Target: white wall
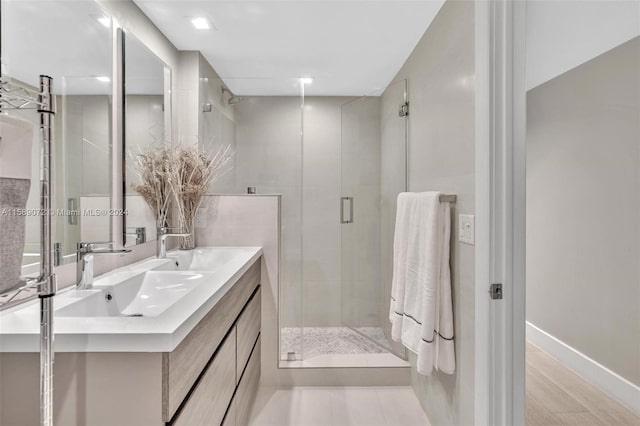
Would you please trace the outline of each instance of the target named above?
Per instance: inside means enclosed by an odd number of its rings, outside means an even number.
[[[621,44],[640,34],[640,2],[633,0],[599,0],[587,1],[565,0],[527,0],[527,33],[526,37],[527,89],[531,89]]]
[[[467,1],[447,1],[443,6],[394,80],[408,79],[410,108],[409,125],[409,191],[437,190],[457,195],[457,202],[452,208],[451,262],[456,357],[457,369],[453,376],[435,372],[430,376],[418,375],[415,369],[415,356],[409,356],[412,366],[412,384],[433,425],[474,425],[475,276],[475,247],[457,242],[458,214],[475,214],[475,92],[473,83],[474,69],[474,3]],[[397,96],[384,92],[382,111],[397,109]],[[390,142],[383,137],[383,146]]]
[[[640,38],[636,38],[528,92],[527,105],[527,320],[558,339],[635,384],[640,385],[640,228],[637,219],[640,201]]]

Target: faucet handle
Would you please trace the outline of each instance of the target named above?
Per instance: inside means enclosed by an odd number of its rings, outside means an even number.
[[[109,248],[115,244],[115,242],[111,241],[104,241],[100,242],[78,242],[77,245],[77,251],[83,251],[81,252],[90,251],[96,246],[105,246]]]
[[[177,227],[162,227],[158,228],[158,237],[168,235],[168,236],[179,237],[184,237],[191,236],[191,234],[190,233],[186,233],[180,232],[181,228]],[[173,230],[178,231],[177,233],[172,232]]]
[[[157,229],[157,233],[160,237],[160,235],[164,235],[172,231],[173,230],[178,230],[181,228],[175,227],[158,227]]]

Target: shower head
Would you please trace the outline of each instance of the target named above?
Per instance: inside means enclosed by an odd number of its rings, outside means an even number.
[[[227,104],[232,105],[233,105],[237,104],[243,100],[243,98],[238,96],[232,95],[227,102]]]
[[[228,94],[229,96],[226,102],[229,105],[233,105],[237,104],[242,101],[242,97],[237,96],[232,93],[227,87],[223,86],[222,85],[221,91],[222,89],[223,100],[225,94]]]

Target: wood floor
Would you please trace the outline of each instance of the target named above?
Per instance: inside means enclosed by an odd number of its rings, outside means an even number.
[[[610,426],[625,425],[640,426],[640,418],[628,409],[618,403],[562,365],[554,359],[531,344],[527,343],[526,361],[527,365],[526,378],[526,426],[549,426],[564,425],[579,426],[602,425]]]

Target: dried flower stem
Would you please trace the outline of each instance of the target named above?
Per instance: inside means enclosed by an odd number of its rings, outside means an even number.
[[[196,214],[206,194],[210,184],[219,178],[224,172],[224,168],[234,155],[231,147],[227,145],[219,148],[217,152],[212,152],[208,155],[199,152],[197,148],[179,146],[172,151],[172,164],[168,176],[169,184],[175,197],[177,210],[180,222],[184,231],[192,234],[191,237],[183,238],[182,243],[183,248],[194,248],[193,228],[193,222]]]
[[[171,166],[171,151],[166,148],[157,149],[147,148],[143,150],[141,148],[137,154],[129,154],[134,163],[139,183],[135,183],[131,185],[133,189],[141,195],[144,200],[152,210],[157,227],[162,227],[167,226],[168,213],[170,208],[171,196],[171,188],[168,181],[168,177]]]

